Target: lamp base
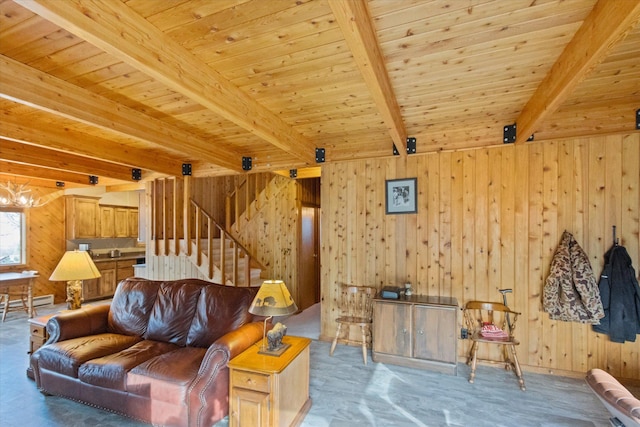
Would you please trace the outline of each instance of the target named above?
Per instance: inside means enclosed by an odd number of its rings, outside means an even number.
[[[281,346],[275,349],[271,350],[267,347],[265,346],[261,346],[259,352],[258,350],[258,354],[273,356],[278,357],[282,355],[291,345],[292,344],[284,343]]]
[[[82,302],[82,280],[72,280],[67,282],[66,293],[67,291],[67,298],[66,300],[68,309],[73,310],[80,309]]]

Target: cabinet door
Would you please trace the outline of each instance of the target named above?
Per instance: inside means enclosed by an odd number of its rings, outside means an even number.
[[[100,216],[98,199],[77,197],[71,197],[66,200],[66,229],[67,239],[72,240],[82,238],[96,238],[100,236]]]
[[[255,426],[256,427],[267,427],[270,425],[269,420],[269,404],[270,394],[268,393],[237,387],[233,387],[231,392],[230,401],[231,399],[229,419],[231,427]]]
[[[138,208],[128,209],[128,237],[130,237],[138,239],[139,237],[139,212]]]
[[[129,214],[129,209],[127,208],[116,207],[114,210],[114,229],[115,237],[129,237],[129,228],[128,224]]]
[[[412,315],[411,310],[411,305],[398,303],[375,301],[373,315],[374,319],[373,324],[373,348],[375,352],[391,354],[407,357],[411,357],[412,342],[411,319]]]
[[[100,292],[99,279],[90,279],[86,280],[83,280],[83,300],[88,301],[100,298]]]
[[[109,297],[114,295],[116,284],[116,269],[110,269],[108,270],[100,270],[102,277],[98,279],[100,284],[100,297]]]
[[[100,236],[106,238],[111,237],[115,237],[115,211],[114,207],[108,206],[100,206],[100,225],[101,223],[100,232]]]
[[[416,305],[414,316],[415,321],[414,326],[415,341],[414,342],[414,357],[422,359],[432,360],[452,363],[456,363],[457,359],[457,334],[456,336],[457,322],[456,316],[457,310],[454,308],[446,307],[426,306]]]
[[[137,262],[134,260],[125,260],[123,261],[117,261],[117,265],[116,284],[125,279],[129,277],[134,277],[134,270],[133,266]]]

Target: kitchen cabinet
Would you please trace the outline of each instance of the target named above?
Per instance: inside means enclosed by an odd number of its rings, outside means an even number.
[[[100,231],[100,237],[107,238],[116,237],[115,232],[115,208],[112,206],[108,206],[100,205],[100,222],[101,226]]]
[[[85,301],[112,297],[115,291],[116,283],[117,261],[106,261],[104,262],[95,262],[96,266],[101,273],[101,277],[96,279],[84,280],[83,283],[83,297]]]
[[[115,237],[130,237],[129,229],[128,225],[129,215],[129,208],[123,207],[114,207],[114,231]]]
[[[138,208],[120,206],[100,205],[101,221],[101,237],[108,238],[116,237],[117,238],[138,238],[138,233],[137,229],[138,225]]]
[[[99,198],[71,196],[67,196],[65,200],[65,213],[66,219],[65,223],[66,233],[66,238],[69,240],[100,237],[101,228],[100,223],[100,211]]]
[[[139,211],[137,207],[106,205],[99,205],[99,198],[80,196],[68,196],[66,200],[66,238],[69,240],[95,238],[138,238]]]
[[[459,309],[455,298],[421,296],[417,295],[397,300],[374,298],[373,317],[373,342],[372,359],[377,362],[383,362],[424,369],[430,369],[455,375],[457,371],[457,313]]]
[[[139,235],[139,208],[128,208],[128,237],[135,238],[140,240]]]
[[[117,260],[116,280],[116,284],[125,279],[129,277],[134,277],[135,275],[133,266],[137,263],[136,259],[131,259],[127,260]]]

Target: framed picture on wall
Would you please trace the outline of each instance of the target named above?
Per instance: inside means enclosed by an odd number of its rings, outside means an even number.
[[[408,178],[404,179],[386,180],[386,214],[396,214],[417,213],[417,178]]]

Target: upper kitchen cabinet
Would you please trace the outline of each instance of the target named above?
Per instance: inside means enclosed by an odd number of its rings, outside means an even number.
[[[99,198],[91,197],[68,196],[65,201],[66,215],[66,235],[67,239],[96,238],[100,237],[101,229],[101,215],[99,202]]]
[[[108,238],[112,237],[123,238],[138,238],[138,208],[132,207],[100,205],[101,219],[101,237]]]
[[[100,222],[101,226],[100,233],[100,237],[109,238],[116,237],[115,228],[115,207],[111,206],[100,206]]]
[[[101,198],[75,195],[66,197],[66,235],[68,240],[81,239],[110,238],[138,238],[139,209],[135,207],[108,205],[102,205],[98,202]]]
[[[127,208],[128,220],[128,237],[136,238],[139,239],[139,209],[135,208]]]

